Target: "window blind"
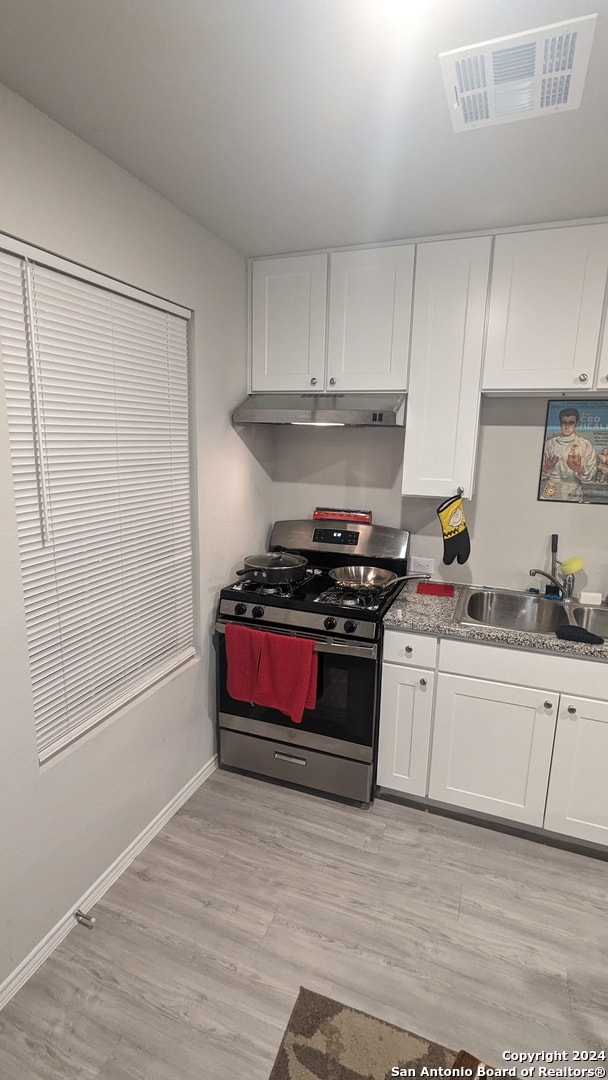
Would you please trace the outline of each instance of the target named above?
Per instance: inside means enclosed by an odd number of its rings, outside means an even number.
[[[0,251],[0,346],[4,369],[36,735],[41,759],[49,757],[194,655],[186,318]]]

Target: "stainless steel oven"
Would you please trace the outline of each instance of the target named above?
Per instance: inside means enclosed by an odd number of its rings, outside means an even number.
[[[227,666],[224,621],[217,619],[218,714],[221,763],[363,802],[370,801],[372,786],[379,671],[377,644],[336,640],[314,637],[317,656],[317,691],[315,709],[305,709],[301,724],[295,725],[289,717],[275,709],[231,698],[227,690]]]
[[[383,615],[401,588],[401,582],[391,587],[339,588],[329,572],[339,567],[372,565],[402,575],[405,571],[409,534],[401,530],[339,521],[324,522],[322,527],[312,521],[276,522],[270,537],[269,551],[301,556],[293,582],[277,583],[275,571],[266,582],[264,564],[277,566],[270,558],[248,557],[237,581],[221,590],[215,627],[218,755],[220,765],[363,803],[372,801],[375,776]],[[231,624],[245,627],[257,634],[304,639],[315,643],[316,665],[315,707],[305,708],[299,724],[279,709],[258,703],[266,699],[251,692],[251,700],[237,699],[228,692],[230,662],[226,630]]]

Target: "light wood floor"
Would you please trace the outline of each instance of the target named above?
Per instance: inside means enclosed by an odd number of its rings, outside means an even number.
[[[463,1048],[497,1066],[503,1051],[597,1049],[608,1044],[607,863],[381,800],[366,811],[226,772],[216,772],[172,819],[95,907],[96,928],[77,927],[0,1014],[0,1076],[9,1080],[192,1080],[266,1080],[300,984],[457,1049]]]

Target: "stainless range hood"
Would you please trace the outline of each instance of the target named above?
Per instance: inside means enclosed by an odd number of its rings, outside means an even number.
[[[261,423],[268,424],[328,426],[404,426],[405,393],[383,393],[359,394],[355,393],[335,394],[296,393],[250,394],[232,413],[233,424]]]

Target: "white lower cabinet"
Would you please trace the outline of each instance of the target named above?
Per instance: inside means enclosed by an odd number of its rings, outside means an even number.
[[[608,846],[608,702],[604,700],[591,700],[563,695],[560,700],[559,712],[544,824],[546,829]]]
[[[439,801],[535,826],[542,826],[553,743],[559,695],[543,690],[440,673],[437,678],[437,690],[428,797]]]
[[[434,637],[389,629],[385,633],[382,677],[378,768],[379,786],[521,824],[540,827],[555,833],[608,847],[608,699],[608,664],[596,661]]]
[[[382,677],[377,782],[381,787],[413,795],[426,795],[437,643],[433,638],[387,630],[384,640],[384,657]]]
[[[380,786],[409,794],[422,795],[426,793],[431,725],[434,673],[427,670],[385,663],[383,667],[377,781]]]

